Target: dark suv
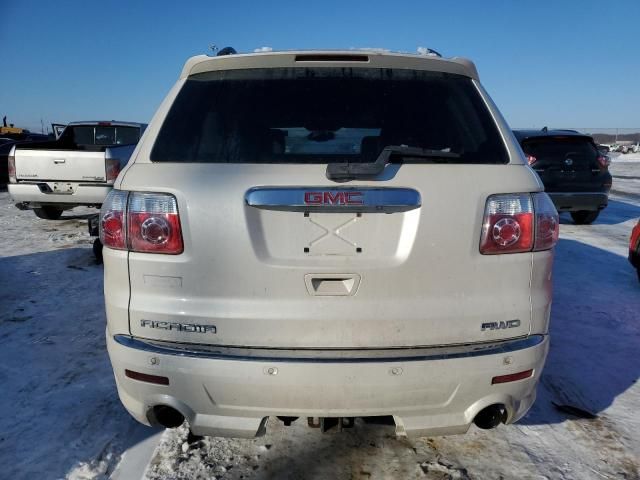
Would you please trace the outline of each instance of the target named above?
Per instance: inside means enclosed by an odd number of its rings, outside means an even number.
[[[514,133],[527,157],[529,164],[539,175],[558,212],[569,211],[576,224],[589,224],[596,220],[600,211],[608,205],[608,196],[612,183],[612,178],[608,169],[609,159],[599,151],[592,137],[572,130],[545,130],[515,130]]]

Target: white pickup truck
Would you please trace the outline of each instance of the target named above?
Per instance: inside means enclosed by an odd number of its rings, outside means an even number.
[[[32,209],[39,218],[54,220],[60,217],[63,211],[78,206],[94,206],[99,208],[112,186],[118,174],[127,162],[146,127],[146,124],[126,122],[106,121],[91,121],[69,123],[56,141],[16,145],[9,154],[9,193],[16,206],[21,209]]]

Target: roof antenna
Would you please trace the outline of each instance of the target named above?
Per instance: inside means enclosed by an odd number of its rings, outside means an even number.
[[[438,51],[427,47],[423,47],[419,46],[417,50],[418,55],[427,56],[443,57],[442,56]]]
[[[218,47],[214,44],[210,44],[209,46],[209,50],[212,52],[207,54],[209,56],[216,56],[216,52],[218,51]]]
[[[216,56],[221,56],[232,55],[237,54],[237,51],[232,47],[228,47],[225,47],[218,51]]]
[[[549,127],[545,126],[541,129],[542,132],[546,133],[548,132],[548,128]]]

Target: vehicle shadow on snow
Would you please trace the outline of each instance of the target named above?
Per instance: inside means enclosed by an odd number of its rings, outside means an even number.
[[[554,298],[550,324],[551,345],[536,402],[530,412],[518,423],[532,425],[558,423],[567,418],[576,418],[570,413],[560,411],[553,404],[572,406],[600,416],[617,398],[634,384],[640,376],[640,362],[638,326],[640,307],[640,287],[635,272],[625,257],[573,240],[561,239],[556,250],[554,269]]]
[[[608,206],[605,210],[602,211],[592,225],[614,225],[622,223],[632,219],[636,219],[640,217],[640,207],[631,203],[620,200],[615,200],[609,199]],[[560,224],[566,224],[573,225],[574,223],[569,213],[563,212],[560,216]],[[584,225],[585,228],[589,228],[589,225]]]
[[[0,383],[2,390],[0,397],[0,409],[8,414],[0,417],[0,461],[3,478],[62,478],[72,471],[90,474],[110,474],[123,451],[156,432],[135,422],[120,404],[106,350],[102,270],[95,262],[91,248],[74,247],[38,253],[0,258]]]

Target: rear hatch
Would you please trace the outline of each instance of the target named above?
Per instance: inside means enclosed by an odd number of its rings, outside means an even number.
[[[597,157],[601,155],[590,137],[575,135],[568,136],[554,135],[524,139],[522,143],[523,152],[534,159],[532,166],[541,178],[547,192],[597,192],[603,190],[603,184],[609,176],[607,170],[602,168]]]
[[[136,144],[140,135],[139,127],[113,125],[109,121],[100,124],[80,125],[71,125],[66,128],[59,139],[53,142],[46,142],[20,145],[16,151],[16,176],[19,181],[57,181],[91,183],[96,182],[102,183],[106,181],[105,149],[110,146]]]
[[[149,338],[223,345],[281,348],[363,348],[461,344],[528,335],[530,326],[530,282],[532,254],[480,255],[479,246],[485,202],[490,194],[538,191],[538,184],[528,167],[509,164],[509,154],[481,93],[468,77],[425,71],[390,69],[309,67],[259,69],[211,72],[190,77],[177,96],[158,133],[128,169],[120,188],[133,191],[168,192],[176,196],[185,250],[180,256],[130,252],[130,330],[133,335]],[[400,147],[380,174],[337,181],[328,177],[328,164],[371,164],[389,144]],[[483,328],[483,323],[513,321],[510,329]],[[215,325],[215,331],[195,332],[192,325]],[[401,151],[415,146],[411,156]]]

